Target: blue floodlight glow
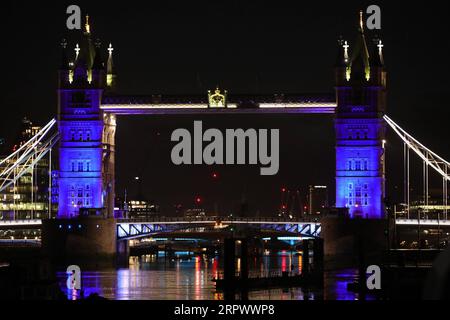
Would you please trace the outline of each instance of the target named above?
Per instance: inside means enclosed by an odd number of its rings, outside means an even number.
[[[59,158],[59,175],[58,182],[59,186],[58,209],[58,218],[70,218],[78,216],[80,208],[103,208],[106,195],[103,185],[102,172],[102,158],[103,154],[102,139],[104,125],[99,108],[100,99],[98,98],[101,90],[93,89],[66,89],[60,91],[60,119],[58,127],[60,137]],[[86,111],[92,117],[86,118]],[[79,100],[83,101],[81,106]]]
[[[382,141],[379,139],[382,128],[382,121],[378,119],[339,119],[336,124],[336,207],[344,208],[348,208],[350,217],[353,218],[357,217],[373,219],[383,218],[384,214],[383,201],[384,195],[383,152]]]

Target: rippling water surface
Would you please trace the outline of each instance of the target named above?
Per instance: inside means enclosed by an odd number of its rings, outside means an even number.
[[[124,300],[162,300],[166,299],[175,300],[218,300],[223,299],[223,295],[215,290],[213,278],[221,274],[223,270],[218,257],[214,258],[203,256],[185,256],[181,255],[176,259],[167,259],[162,256],[152,255],[146,255],[138,257],[130,257],[130,264],[128,268],[108,269],[97,271],[82,270],[82,288],[84,297],[89,296],[92,292],[109,299]],[[325,289],[312,289],[292,288],[249,291],[249,300],[263,299],[268,300],[319,300],[323,299],[332,300],[336,299],[347,300],[357,299],[357,295],[347,291],[347,283],[356,280],[356,270],[345,270],[341,272],[325,273]],[[250,260],[250,275],[264,275],[270,272],[288,271],[294,273],[301,273],[301,256],[283,252],[276,256],[266,256]],[[61,287],[70,299],[77,299],[81,294],[75,294],[71,291],[66,290],[66,276],[64,272],[59,272],[58,277]]]

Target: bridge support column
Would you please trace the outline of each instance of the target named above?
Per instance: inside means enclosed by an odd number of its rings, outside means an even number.
[[[118,241],[117,244],[117,264],[122,267],[128,267],[129,263],[130,249],[128,240],[124,240],[122,241]]]
[[[323,239],[319,238],[313,239],[303,240],[302,270],[302,274],[305,280],[306,281],[310,281],[316,284],[323,283],[323,261],[324,257],[323,246],[324,244]]]
[[[388,249],[388,246],[392,233],[387,219],[351,219],[344,217],[326,217],[321,220],[322,230],[321,234],[324,240],[324,257],[326,269],[353,268],[360,267],[362,259],[366,265],[376,264],[380,264],[384,251]]]
[[[224,296],[225,300],[234,300],[236,291],[238,289],[241,295],[242,300],[248,300],[248,282],[247,284],[248,276],[248,240],[244,238],[244,239],[229,238],[224,240]],[[237,252],[240,259],[240,273],[239,277],[236,277],[236,260],[237,256]]]
[[[80,217],[72,219],[43,220],[42,227],[42,247],[44,254],[48,256],[52,261],[58,264],[75,264],[80,266],[85,265],[92,267],[115,264],[116,252],[116,221],[113,219],[109,219],[94,217]]]

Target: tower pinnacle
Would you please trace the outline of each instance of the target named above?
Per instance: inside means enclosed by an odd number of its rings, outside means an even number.
[[[78,43],[77,43],[74,50],[75,50],[76,54],[76,60],[78,58],[80,50],[81,50]]]
[[[370,77],[370,73],[369,54],[364,32],[364,26],[363,11],[359,11],[359,32],[353,49],[350,65],[351,79],[358,81],[364,80],[369,81]]]
[[[85,32],[89,34],[90,32],[89,16],[90,15],[86,15],[86,21],[85,28]]]
[[[359,23],[361,32],[365,31],[364,30],[363,12],[364,11],[360,10],[359,15]]]
[[[115,76],[113,58],[113,53],[114,49],[111,43],[110,42],[108,49],[107,49],[109,53],[107,62],[106,71],[107,76],[106,81],[107,86],[111,88],[114,87],[115,83]]]
[[[108,49],[107,49],[109,53],[109,56],[112,56],[112,53],[114,49],[112,46],[112,45],[110,42]]]

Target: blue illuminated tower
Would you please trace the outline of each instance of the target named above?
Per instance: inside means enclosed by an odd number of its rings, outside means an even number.
[[[381,41],[375,38],[370,53],[367,45],[361,12],[358,36],[349,55],[349,47],[346,41],[340,41],[339,55],[336,65],[336,91],[337,107],[335,123],[336,141],[336,207],[347,207],[351,218],[359,217],[373,219],[384,218],[385,214],[384,206],[385,190],[385,172],[384,159],[385,125],[383,119],[386,102],[386,73],[384,67]]]
[[[100,108],[103,91],[108,88],[108,81],[104,63],[101,56],[99,41],[94,44],[91,38],[91,31],[87,16],[86,24],[81,36],[80,43],[76,45],[74,62],[68,60],[66,50],[66,41],[62,43],[63,48],[62,63],[59,70],[58,81],[58,125],[60,137],[59,156],[59,201],[58,218],[68,218],[77,217],[81,208],[93,209],[97,212],[102,212],[106,216],[111,216],[113,208],[114,184],[114,143],[115,119],[113,115],[104,114]]]

